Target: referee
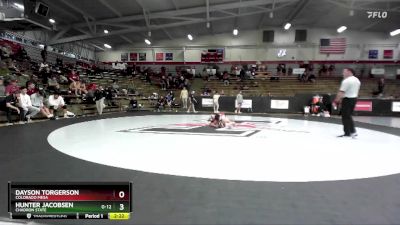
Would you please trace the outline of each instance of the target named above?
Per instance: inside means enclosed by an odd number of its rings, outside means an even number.
[[[343,75],[344,79],[342,80],[340,88],[333,103],[334,107],[341,103],[342,107],[341,106],[342,121],[344,129],[344,134],[337,137],[350,137],[355,138],[357,135],[352,116],[356,103],[361,83],[360,83],[359,79],[354,76],[355,72],[352,68],[345,68],[343,71]]]

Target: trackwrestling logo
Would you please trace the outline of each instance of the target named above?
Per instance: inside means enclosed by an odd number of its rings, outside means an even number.
[[[210,127],[208,123],[203,122],[199,121],[194,123],[186,123],[172,124],[161,126],[144,127],[121,130],[116,132],[131,133],[141,133],[164,134],[170,134],[191,135],[214,136],[244,137],[250,137],[264,130],[280,131],[285,132],[310,133],[307,131],[301,130],[287,129],[286,125],[280,120],[274,121],[235,121],[235,125],[231,128],[217,128],[217,129]]]

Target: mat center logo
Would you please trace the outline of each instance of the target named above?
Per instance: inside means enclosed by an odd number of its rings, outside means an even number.
[[[160,126],[156,126],[135,128],[123,130],[119,130],[118,132],[131,133],[141,133],[164,134],[170,134],[191,135],[214,136],[246,137],[250,137],[264,130],[270,130],[286,132],[292,132],[309,133],[308,131],[288,129],[286,125],[280,121],[235,121],[235,126],[231,127],[219,128],[217,129],[210,127],[208,123],[200,122],[202,121],[191,123],[185,123],[171,124]]]

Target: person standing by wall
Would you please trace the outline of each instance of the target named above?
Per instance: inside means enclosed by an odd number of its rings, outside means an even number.
[[[103,110],[105,107],[104,101],[106,96],[106,93],[103,87],[101,86],[99,86],[97,90],[94,92],[94,96],[96,104],[96,108],[98,113],[98,115],[102,115],[103,111]]]
[[[41,52],[42,61],[45,62],[47,62],[47,46],[44,46],[43,50]]]
[[[182,105],[183,109],[187,109],[188,107],[188,92],[186,88],[184,86],[183,89],[182,89],[180,94],[180,98],[182,102]]]
[[[197,100],[195,98],[195,91],[192,91],[189,96],[189,107],[187,113],[190,113],[191,108],[195,114],[196,113],[198,112],[195,109],[195,105],[197,102]]]
[[[219,113],[219,103],[220,93],[219,95],[218,91],[215,91],[214,95],[213,96],[213,103],[214,113]]]
[[[333,103],[334,108],[339,104],[342,105],[341,109],[343,128],[344,126],[344,134],[337,137],[350,137],[355,138],[357,135],[352,116],[356,103],[360,88],[361,83],[358,78],[354,76],[355,72],[352,68],[345,68],[343,71],[343,75],[344,79],[342,80],[340,88]]]
[[[235,113],[240,114],[241,112],[241,107],[243,103],[243,98],[242,91],[239,91],[239,92],[236,97],[236,101],[237,105],[235,112]]]

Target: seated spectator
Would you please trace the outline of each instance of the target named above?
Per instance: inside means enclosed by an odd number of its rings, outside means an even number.
[[[118,84],[118,80],[113,80],[113,82],[111,86],[113,90],[117,92],[118,93],[120,88]]]
[[[10,84],[7,85],[5,89],[5,95],[7,96],[14,93],[15,92],[20,90],[20,88],[17,84],[17,80],[16,79],[12,79],[10,83]]]
[[[132,110],[141,109],[142,107],[142,105],[140,104],[138,104],[138,102],[134,96],[131,100],[130,98],[130,104],[129,102],[130,108],[127,110]]]
[[[61,67],[63,66],[63,60],[58,57],[56,59],[56,66]]]
[[[28,82],[27,87],[27,94],[30,96],[35,93],[39,91],[38,90],[35,85],[36,84],[32,82]]]
[[[308,74],[309,73],[305,72],[304,73],[300,75],[299,73],[298,80],[301,82],[306,82],[308,79]]]
[[[4,80],[3,77],[0,77],[0,97],[6,96],[5,88],[4,84]]]
[[[39,91],[35,93],[30,96],[33,108],[34,107],[39,108],[41,113],[48,118],[51,118],[55,116],[49,112],[51,111],[44,105],[44,102],[45,94],[43,90],[39,90]]]
[[[22,48],[19,48],[15,56],[18,61],[29,60],[30,60],[30,57],[28,56],[26,51],[25,48],[21,47]]]
[[[79,82],[80,81],[80,77],[78,73],[77,73],[75,69],[74,69],[69,73],[68,77],[69,83]]]
[[[175,88],[174,85],[174,81],[172,76],[173,75],[169,73],[167,81],[167,87],[168,89],[172,89]]]
[[[73,81],[75,82],[71,82],[69,87],[70,91],[76,95],[76,96],[80,96],[82,94],[81,89],[81,85],[80,81]]]
[[[16,111],[19,115],[19,123],[22,123],[23,125],[23,119],[24,117],[22,108],[19,107],[17,103],[18,103],[18,99],[20,98],[20,91],[18,90],[0,100],[0,111],[4,111],[5,112],[7,117],[7,121],[6,125],[8,126],[13,124],[12,117],[11,118],[12,112],[12,111]]]
[[[105,96],[106,104],[106,105],[110,106],[114,106],[118,105],[114,102],[114,97],[117,97],[117,93],[116,92],[112,87],[109,87],[105,90],[106,94],[106,98]]]
[[[39,69],[39,76],[41,77],[42,81],[43,84],[47,84],[48,82],[48,80],[51,75],[51,71],[49,66],[46,62],[42,62]]]
[[[155,108],[156,111],[161,112],[159,111],[165,108],[166,100],[163,96],[160,96],[160,97],[156,103]]]
[[[379,79],[377,85],[377,90],[373,91],[373,96],[382,96],[384,91],[385,83],[385,78],[383,77]]]
[[[86,95],[88,92],[86,85],[86,83],[87,82],[84,81],[80,82],[80,84],[79,91],[80,95]]]
[[[106,92],[102,86],[100,86],[95,90],[94,94],[94,98],[96,103],[96,107],[98,114],[98,115],[102,115],[103,109],[107,106],[104,103],[104,101],[106,97]]]
[[[225,86],[229,86],[230,82],[229,79],[229,75],[227,71],[225,71],[223,75],[223,81]]]
[[[49,96],[48,103],[50,111],[50,113],[54,115],[55,116],[57,115],[57,111],[58,109],[62,109],[65,118],[74,117],[75,115],[67,110],[67,107],[62,96],[61,97],[59,92],[57,92]],[[55,118],[54,116],[53,118]]]
[[[310,111],[311,115],[318,116],[329,116],[329,113],[326,107],[323,102],[323,97],[318,95],[317,95],[313,97],[310,106]]]
[[[174,98],[174,94],[171,90],[166,97],[166,101],[167,105],[168,106],[171,111],[172,109],[172,107],[174,103],[175,97]]]
[[[55,92],[55,91],[60,89],[60,86],[57,80],[56,76],[52,76],[51,79],[48,80],[47,90],[51,92]]]
[[[27,89],[26,87],[22,87],[21,90],[20,96],[19,103],[20,108],[22,108],[23,118],[25,121],[25,118],[28,123],[31,122],[31,117],[33,117],[38,113],[40,112],[40,109],[36,107],[33,106],[31,100],[30,96],[27,93]]]
[[[94,83],[90,83],[86,85],[87,92],[86,95],[87,98],[94,98],[94,93],[95,93],[97,89],[97,85]]]
[[[316,79],[316,76],[315,75],[311,73],[308,77],[307,81],[313,83],[315,83]]]
[[[13,60],[9,62],[8,69],[12,72],[18,74],[20,73],[20,71],[17,67],[16,64],[16,60]]]

